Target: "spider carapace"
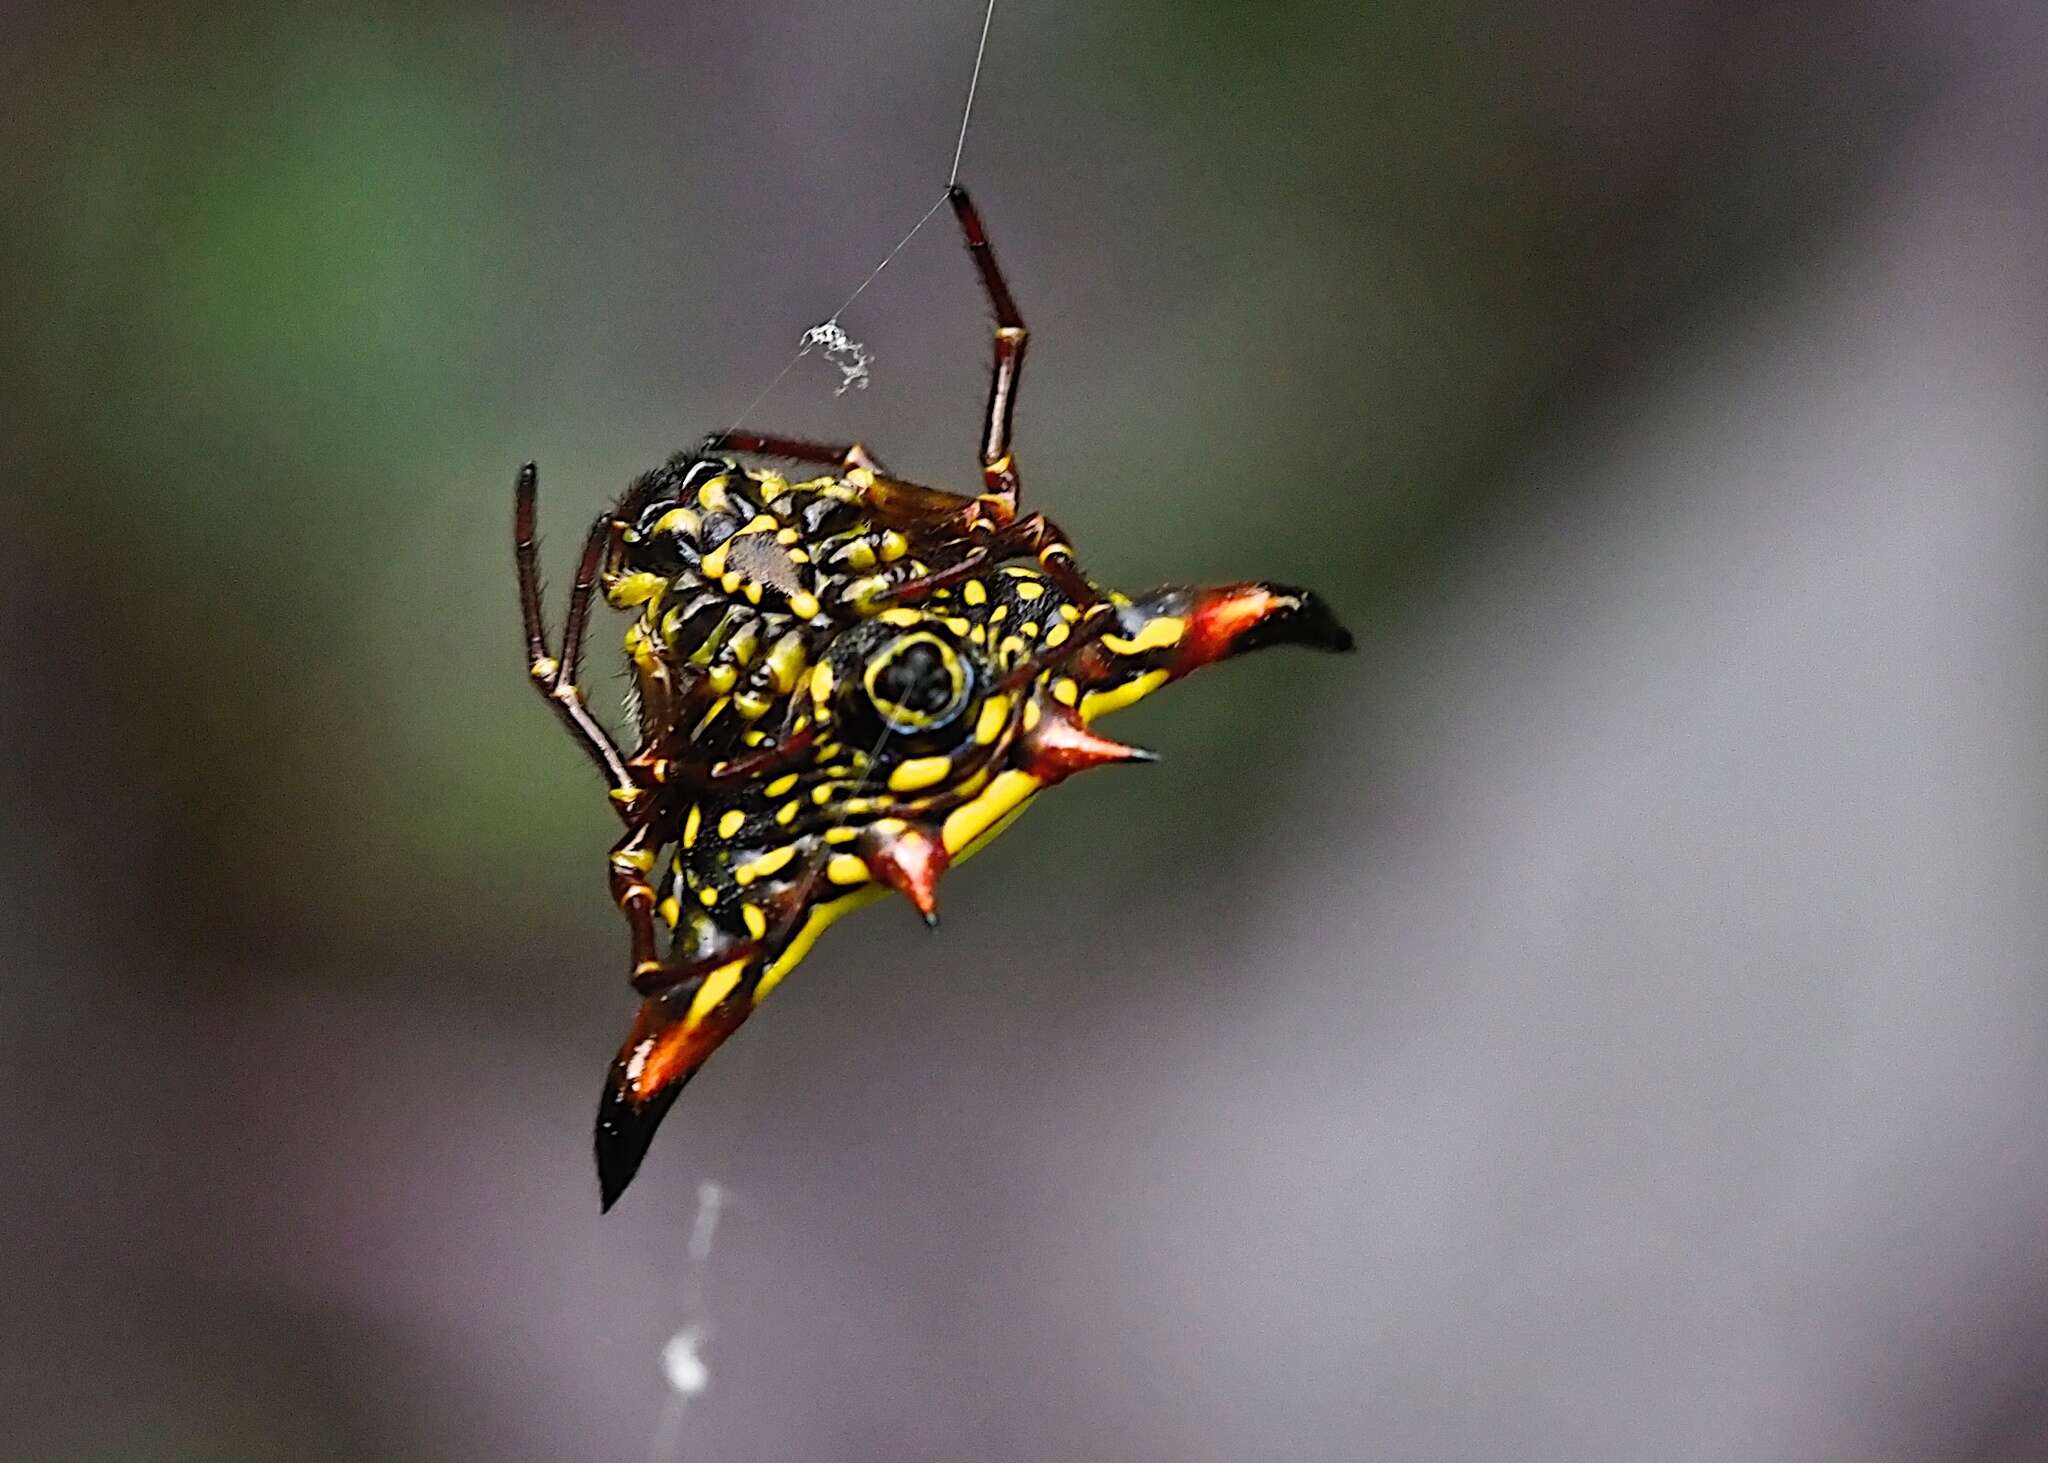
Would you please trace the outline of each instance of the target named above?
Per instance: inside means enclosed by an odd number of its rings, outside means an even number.
[[[608,1209],[636,1173],[656,1127],[684,1084],[845,912],[896,890],[933,923],[941,874],[1006,826],[1040,791],[1082,770],[1150,756],[1094,733],[1089,724],[1207,663],[1283,642],[1346,651],[1352,639],[1312,592],[1266,583],[1164,588],[1134,598],[1098,587],[1078,566],[1064,534],[1040,513],[1021,514],[1010,428],[1027,335],[968,194],[955,187],[950,200],[995,316],[994,369],[980,445],[982,492],[966,497],[893,476],[864,450],[738,430],[718,434],[635,481],[618,506],[592,524],[573,585],[559,651],[551,649],[543,622],[535,543],[537,469],[522,469],[515,490],[515,555],[531,678],[602,773],[625,831],[610,853],[610,888],[630,930],[630,978],[643,1003],[605,1081],[595,1137],[602,1201]],[[588,710],[577,672],[591,601],[600,587],[611,605],[634,615],[624,634],[639,747],[627,754]]]

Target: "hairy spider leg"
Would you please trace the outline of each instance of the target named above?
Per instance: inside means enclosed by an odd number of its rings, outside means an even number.
[[[861,469],[877,475],[886,475],[886,470],[867,450],[863,444],[832,445],[799,438],[735,428],[710,434],[704,439],[700,450],[708,455],[728,451],[743,454],[774,457],[837,467],[844,471]]]
[[[560,659],[550,651],[545,631],[536,534],[538,466],[530,462],[521,468],[515,484],[514,545],[515,563],[528,656],[528,676],[608,782],[612,802],[623,819],[645,794],[628,769],[626,760],[606,729],[593,718],[576,677],[590,602],[599,565],[613,534],[609,515],[600,517],[591,528],[572,589]]]
[[[625,525],[612,514],[602,514],[591,524],[571,587],[564,627],[559,680],[571,684],[578,684],[590,609],[602,564],[613,551]]]
[[[937,520],[956,519],[963,528],[979,516],[980,507],[975,500],[892,475],[859,443],[842,446],[779,435],[734,429],[707,435],[699,449],[707,454],[726,451],[747,455],[783,458],[837,468],[842,475],[864,474],[852,480],[863,490],[868,506],[886,521],[923,526]]]
[[[985,500],[991,500],[1005,523],[1015,514],[1021,484],[1010,444],[1018,384],[1029,336],[996,259],[980,216],[965,189],[956,184],[949,187],[948,196],[995,317],[993,369],[980,451]]]

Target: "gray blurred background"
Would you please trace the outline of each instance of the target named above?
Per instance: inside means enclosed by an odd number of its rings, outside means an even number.
[[[1263,655],[1157,697],[1115,726],[1168,760],[1077,782],[951,879],[938,936],[897,902],[842,925],[685,1096],[620,1211],[599,1218],[588,1136],[600,1076],[632,1006],[601,866],[611,821],[592,777],[523,682],[506,534],[512,470],[537,457],[556,583],[585,521],[637,471],[733,416],[939,192],[981,21],[975,0],[750,5],[11,7],[0,62],[5,87],[0,696],[0,1455],[25,1460],[1291,1460],[2048,1460],[2048,927],[2043,631],[2048,629],[2048,18],[2037,3],[1001,3],[965,162],[1035,336],[1019,424],[1027,489],[1114,584],[1263,575],[1320,587],[1361,634],[1351,661]],[[988,338],[982,303],[942,216],[845,317],[875,356],[873,388],[834,398],[829,366],[807,359],[755,414],[759,425],[867,442],[915,477],[969,482]],[[711,1385],[665,1438],[659,1348],[685,1317],[685,1246],[704,1179],[729,1195],[704,1283]],[[608,686],[619,625],[606,616],[592,653]]]

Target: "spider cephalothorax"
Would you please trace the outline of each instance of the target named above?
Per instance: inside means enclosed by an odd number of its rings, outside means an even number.
[[[607,1208],[635,1173],[656,1126],[683,1085],[840,915],[894,889],[935,923],[937,883],[947,868],[1001,830],[1040,791],[1083,769],[1151,755],[1098,736],[1089,723],[1202,666],[1271,643],[1348,650],[1351,639],[1311,592],[1268,584],[1161,589],[1135,599],[1097,587],[1078,567],[1062,532],[1040,514],[1020,516],[1009,428],[1026,337],[972,205],[958,188],[951,199],[996,315],[995,366],[981,448],[984,492],[969,498],[893,477],[865,451],[734,430],[636,480],[618,507],[594,523],[580,562],[559,657],[550,651],[541,618],[534,531],[537,472],[524,468],[516,491],[515,544],[531,676],[602,771],[626,831],[611,852],[611,888],[631,931],[631,981],[644,1000],[601,1098],[596,1149]],[[628,756],[589,713],[576,675],[590,602],[599,586],[612,606],[635,612],[625,636],[639,746]],[[795,479],[760,464],[778,458],[826,469]]]

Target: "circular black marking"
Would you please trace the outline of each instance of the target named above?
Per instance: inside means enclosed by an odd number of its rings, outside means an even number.
[[[908,735],[941,730],[959,718],[971,698],[973,678],[971,669],[958,650],[929,629],[919,629],[894,637],[868,658],[861,681],[876,711],[892,730]]]

